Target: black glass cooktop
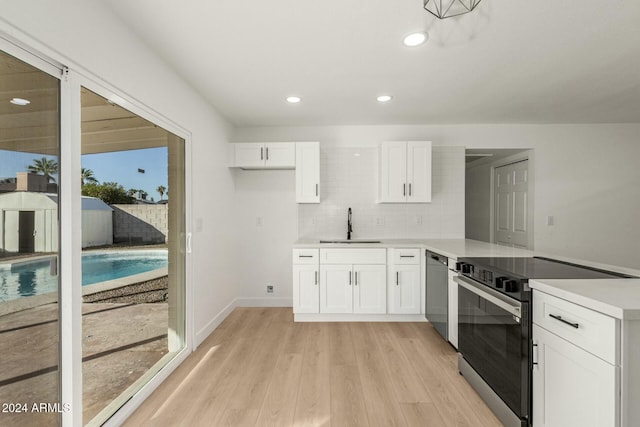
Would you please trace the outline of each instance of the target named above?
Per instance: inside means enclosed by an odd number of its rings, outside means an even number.
[[[517,277],[524,279],[588,279],[617,278],[632,277],[623,274],[591,268],[541,257],[508,258],[498,257],[487,257],[483,258],[466,258],[462,260],[477,267],[481,267],[485,269],[491,270],[495,273],[503,273],[508,276]]]
[[[511,257],[480,257],[476,258],[460,258],[457,263],[457,269],[464,275],[494,289],[495,290],[520,301],[527,301],[530,297],[530,291],[527,285],[529,279],[595,279],[632,277],[623,274],[588,267],[556,260],[540,257],[525,257],[521,258]]]

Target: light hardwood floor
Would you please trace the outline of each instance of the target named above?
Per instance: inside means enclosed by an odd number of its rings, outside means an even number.
[[[458,373],[455,352],[428,323],[294,323],[291,308],[237,308],[201,345],[142,405],[126,422],[125,426],[273,426],[281,427],[324,426],[348,427],[357,426],[417,426],[501,426],[499,422],[478,396]]]

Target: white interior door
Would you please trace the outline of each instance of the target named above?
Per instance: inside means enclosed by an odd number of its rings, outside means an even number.
[[[519,162],[496,168],[494,178],[494,190],[495,208],[494,212],[495,230],[495,243],[503,245],[517,247],[528,248],[528,202],[528,160]]]

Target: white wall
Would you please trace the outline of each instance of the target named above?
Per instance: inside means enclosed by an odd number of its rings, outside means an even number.
[[[284,141],[317,140],[324,144],[355,147],[375,144],[387,140],[413,140],[428,139],[441,146],[465,146],[469,148],[534,148],[534,249],[550,253],[636,268],[640,267],[640,227],[636,226],[640,214],[640,170],[637,166],[637,160],[640,156],[640,124],[595,124],[591,125],[503,125],[365,126],[271,127],[237,128],[232,136],[234,141]],[[556,225],[550,227],[545,225],[547,215],[554,215]]]
[[[241,291],[240,305],[277,306],[292,306],[292,268],[291,245],[297,238],[298,221],[297,206],[295,202],[295,170],[242,170],[236,169],[234,173],[234,179],[236,195],[235,230],[238,235],[238,256],[241,266],[237,273]],[[274,285],[274,294],[266,294],[266,285]]]
[[[353,239],[383,238],[464,238],[464,147],[446,147],[434,146],[432,154],[432,203],[406,204],[385,204],[375,203],[378,197],[379,155],[377,146],[347,147],[321,144],[321,204],[299,205],[299,238],[346,238],[347,210],[352,207]]]
[[[203,99],[99,1],[69,0],[62,2],[36,0],[25,3],[8,0],[0,0],[1,19],[16,28],[15,34],[26,33],[34,39],[33,44],[42,45],[49,51],[56,52],[57,59],[74,69],[84,68],[120,90],[124,94],[137,100],[191,132],[192,138],[192,163],[186,167],[193,177],[193,216],[195,223],[193,242],[193,254],[195,310],[194,317],[197,342],[203,340],[215,325],[217,315],[237,297],[235,270],[234,237],[234,191],[230,172],[226,165],[226,144],[230,130],[229,124]]]
[[[354,148],[348,141],[324,142],[320,143],[321,161],[321,204],[295,204],[295,171],[249,171],[237,170],[234,174],[237,204],[236,227],[240,249],[238,255],[242,263],[250,262],[250,267],[241,269],[238,274],[242,290],[242,305],[275,305],[292,306],[292,279],[291,246],[299,238],[346,238],[347,209],[352,206],[354,230],[353,238],[464,238],[464,147],[433,147],[433,202],[426,204],[376,204],[378,159],[377,146],[366,143]],[[275,286],[274,295],[266,295],[267,283]],[[377,219],[381,219],[385,224],[378,225]],[[263,225],[256,225],[259,217]],[[266,142],[278,139],[265,138]]]

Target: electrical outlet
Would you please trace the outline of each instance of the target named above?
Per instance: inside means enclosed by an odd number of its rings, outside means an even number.
[[[256,226],[261,227],[263,225],[263,221],[262,217],[256,217]]]
[[[315,227],[316,225],[317,227],[317,219],[316,217],[312,217],[311,220],[311,225]]]
[[[417,215],[416,217],[415,215],[414,221],[415,225],[421,225],[423,223],[423,219],[421,215]]]
[[[385,218],[383,217],[376,217],[376,225],[379,226],[384,226],[385,224]]]
[[[554,226],[555,220],[554,216],[547,216],[547,226]]]
[[[267,293],[274,293],[274,286],[272,285],[267,285]]]

